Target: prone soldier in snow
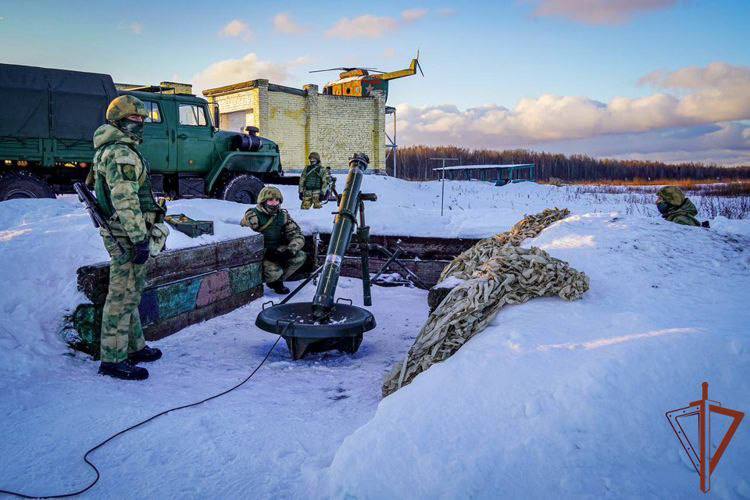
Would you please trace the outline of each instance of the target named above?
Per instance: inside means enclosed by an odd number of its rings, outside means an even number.
[[[696,218],[698,212],[695,206],[690,199],[686,197],[682,191],[677,187],[673,186],[667,186],[660,189],[657,193],[657,209],[665,220],[683,225],[708,227],[708,222],[699,222]]]

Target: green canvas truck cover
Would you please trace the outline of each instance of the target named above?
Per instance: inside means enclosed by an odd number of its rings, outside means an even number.
[[[118,95],[110,75],[4,64],[0,65],[0,137],[82,140],[91,141],[96,128],[105,122],[105,114],[108,103]]]

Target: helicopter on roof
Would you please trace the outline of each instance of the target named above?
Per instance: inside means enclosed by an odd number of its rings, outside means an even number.
[[[377,92],[382,93],[386,101],[388,94],[388,81],[395,79],[415,75],[418,70],[424,76],[419,60],[419,51],[416,58],[412,59],[408,68],[390,72],[385,72],[374,68],[356,67],[340,67],[309,71],[312,73],[341,70],[338,80],[326,84],[323,89],[323,94],[341,96],[368,97],[373,96]]]

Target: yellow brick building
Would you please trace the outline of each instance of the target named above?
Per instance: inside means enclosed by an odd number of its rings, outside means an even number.
[[[306,85],[303,89],[299,89],[272,84],[267,80],[260,79],[217,88],[208,89],[203,92],[213,110],[218,106],[219,128],[232,131],[244,131],[245,126],[254,126],[260,129],[260,135],[267,137],[279,145],[282,165],[286,171],[299,170],[307,163],[307,155],[314,150],[321,154],[322,163],[336,170],[347,168],[349,156],[356,152],[365,152],[371,158],[370,169],[375,172],[385,173],[385,101],[382,96],[366,97],[335,96],[319,94],[317,85]]]

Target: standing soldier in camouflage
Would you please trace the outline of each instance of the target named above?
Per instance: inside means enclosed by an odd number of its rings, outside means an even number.
[[[163,224],[154,225],[162,220],[165,210],[155,200],[152,193],[147,164],[136,147],[142,140],[144,121],[148,114],[142,102],[133,96],[125,95],[112,100],[106,112],[107,123],[96,130],[93,139],[96,150],[93,167],[93,181],[98,203],[104,216],[109,218],[113,234],[122,248],[104,230],[100,230],[106,248],[111,257],[108,293],[103,310],[101,333],[101,364],[98,373],[122,379],[141,380],[148,378],[148,370],[135,365],[139,362],[148,362],[158,360],[162,354],[159,349],[149,347],[145,344],[138,308],[145,283],[146,263],[151,253],[156,254],[160,251],[167,234]],[[159,245],[154,243],[156,239],[162,240]]]
[[[694,204],[684,194],[678,187],[672,186],[667,186],[660,189],[657,193],[656,206],[663,218],[669,221],[684,225],[695,226],[699,226],[703,225],[696,219],[698,213]],[[708,223],[703,223],[706,227]]]
[[[282,283],[306,262],[306,254],[302,249],[305,243],[303,235],[299,227],[293,220],[285,209],[279,208],[284,199],[278,187],[266,186],[259,193],[256,207],[247,210],[241,222],[242,226],[249,227],[264,236],[263,278],[269,288],[280,294],[287,294],[290,290]]]
[[[323,194],[326,193],[330,184],[330,170],[322,166],[319,154],[316,152],[311,152],[308,158],[310,163],[304,169],[300,177],[299,187],[300,199],[302,200],[301,209],[308,209],[311,207],[318,209],[322,207],[320,200]]]

